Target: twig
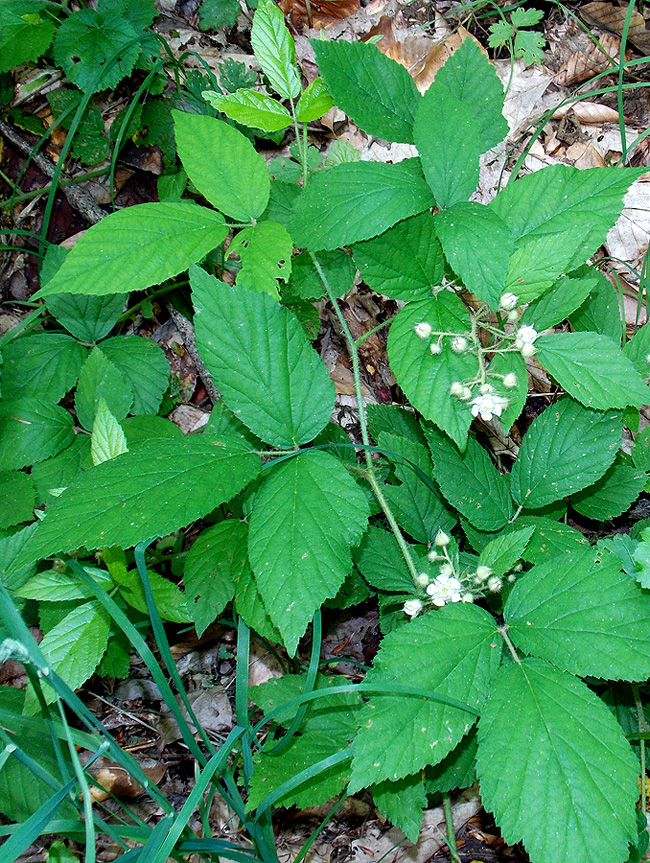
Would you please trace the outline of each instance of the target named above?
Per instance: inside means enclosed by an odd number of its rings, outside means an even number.
[[[166,303],[167,310],[171,318],[183,337],[185,347],[195,365],[207,392],[213,404],[217,403],[221,397],[220,393],[213,382],[211,374],[206,367],[198,353],[196,348],[194,328],[190,321],[169,303]]]

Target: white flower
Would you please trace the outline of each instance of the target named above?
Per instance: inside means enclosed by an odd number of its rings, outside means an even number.
[[[438,355],[442,353],[442,345],[440,341],[436,341],[431,343],[429,347],[430,351],[433,355]]]
[[[425,587],[429,584],[431,579],[427,573],[421,571],[416,578],[416,581],[420,586]]]
[[[443,548],[447,546],[450,541],[450,537],[446,533],[441,530],[439,530],[436,535],[434,542],[435,547]]]
[[[421,322],[416,324],[414,328],[417,336],[422,339],[427,339],[431,337],[433,330],[430,324],[426,322]]]
[[[473,399],[471,411],[474,417],[480,416],[484,421],[489,422],[495,416],[499,417],[508,406],[508,399],[492,393],[486,393]]]
[[[467,340],[464,336],[456,336],[452,339],[451,346],[452,350],[456,353],[463,353],[467,351],[469,347],[469,344]]]
[[[511,372],[503,376],[503,384],[505,388],[510,389],[517,387],[518,383],[518,379],[515,373]]]
[[[443,607],[447,602],[458,602],[462,600],[461,591],[462,585],[458,579],[441,573],[428,587],[427,592],[432,599],[433,604],[439,607]]]
[[[503,311],[512,311],[517,307],[518,303],[518,298],[514,293],[510,292],[505,292],[501,297],[499,303],[499,309]]]
[[[529,343],[524,343],[520,350],[521,356],[525,358],[529,358],[535,355],[536,349],[534,345]]]
[[[490,567],[483,565],[478,566],[474,576],[475,581],[480,584],[486,581],[492,574],[492,570]]]
[[[490,591],[494,593],[500,592],[502,588],[502,579],[497,577],[491,577],[488,581],[487,586]]]
[[[423,605],[420,599],[412,599],[405,602],[403,608],[404,613],[413,618],[419,614],[422,609]]]
[[[529,325],[524,326],[519,328],[516,333],[515,347],[520,351],[525,344],[532,345],[539,335],[535,328]]]

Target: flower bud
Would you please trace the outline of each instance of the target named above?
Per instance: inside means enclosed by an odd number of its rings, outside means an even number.
[[[515,388],[518,384],[518,379],[515,373],[511,373],[506,374],[503,378],[503,384],[505,388],[510,389]]]
[[[472,396],[472,390],[467,386],[463,386],[462,392],[459,396],[460,400],[466,401],[470,400]]]
[[[457,397],[461,398],[463,394],[464,388],[460,382],[456,381],[451,384],[450,389],[450,394]]]
[[[450,577],[454,575],[454,570],[452,565],[448,563],[443,563],[439,569],[439,573],[441,576]]]
[[[495,393],[494,392],[494,388],[491,384],[487,383],[483,383],[480,388],[479,391],[482,395]]]
[[[431,337],[433,330],[430,324],[426,322],[421,322],[416,324],[414,328],[417,336],[422,339],[427,339]]]
[[[646,362],[650,364],[650,353],[648,353],[645,358]]]
[[[434,542],[434,545],[439,548],[444,548],[448,545],[450,541],[450,537],[446,533],[441,530],[439,530],[436,535]]]
[[[431,579],[427,573],[421,571],[416,578],[417,584],[423,587],[425,587],[429,584]]]
[[[462,596],[462,602],[469,603],[473,603],[475,599],[474,595],[471,593],[466,592]]]
[[[514,293],[510,292],[505,292],[501,297],[499,303],[499,309],[503,311],[511,311],[517,308],[518,302],[518,297]]]
[[[516,309],[509,312],[508,311],[507,318],[508,322],[512,323],[516,323],[519,318],[519,313]]]
[[[468,340],[463,336],[456,336],[452,339],[451,346],[452,350],[456,353],[463,353],[467,351],[469,347]]]
[[[436,341],[431,343],[429,347],[430,351],[433,355],[438,355],[442,353],[442,345],[440,341]]]
[[[477,583],[482,583],[488,579],[492,574],[492,570],[490,567],[483,565],[479,565],[474,575],[474,578]]]
[[[490,592],[497,593],[501,591],[502,587],[502,579],[497,577],[493,577],[488,580],[487,587]]]
[[[530,343],[525,343],[520,349],[521,356],[525,358],[529,358],[535,355],[536,349],[534,345]]]
[[[422,609],[423,606],[421,600],[417,599],[412,599],[405,602],[403,608],[404,613],[413,618],[417,616]]]

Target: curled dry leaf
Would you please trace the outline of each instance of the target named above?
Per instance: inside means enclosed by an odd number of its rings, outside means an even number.
[[[310,25],[316,28],[323,28],[331,26],[343,19],[348,17],[358,11],[360,5],[359,0],[311,0],[310,4],[312,21]],[[280,0],[279,5],[284,14],[288,16],[293,26],[297,29],[303,29],[310,26],[309,17],[305,0]]]
[[[621,38],[627,13],[627,4],[617,6],[609,2],[602,2],[598,1],[585,4],[578,10],[586,22],[610,31]],[[645,19],[636,9],[632,14],[627,39],[645,54],[650,54],[650,33],[647,29]]]
[[[102,802],[111,796],[122,797],[136,797],[143,793],[143,789],[125,769],[110,759],[102,759],[99,766],[90,768],[90,773],[99,787],[92,786],[90,790],[91,799],[95,802]],[[167,769],[159,762],[153,761],[149,764],[141,764],[143,771],[152,783],[159,784]]]
[[[619,37],[609,34],[604,34],[599,37],[600,47],[594,43],[586,52],[577,51],[569,57],[567,61],[556,74],[554,79],[556,84],[569,87],[587,80],[605,71],[618,63],[621,44]]]
[[[606,163],[601,153],[592,145],[587,142],[579,141],[572,145],[566,150],[565,157],[565,161],[580,169],[599,167],[605,167]]]
[[[585,102],[578,102],[572,105],[566,105],[557,109],[551,118],[553,120],[563,119],[570,114],[582,123],[590,125],[596,125],[604,123],[613,123],[618,122],[619,116],[618,111],[609,107],[592,102],[583,101]]]

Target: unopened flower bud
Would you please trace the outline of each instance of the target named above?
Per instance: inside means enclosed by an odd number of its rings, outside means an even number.
[[[460,382],[456,381],[451,384],[450,389],[450,394],[457,397],[461,398],[463,394],[464,388]]]
[[[429,347],[430,351],[433,355],[438,355],[442,353],[442,345],[440,341],[436,341],[431,343]]]
[[[515,373],[511,373],[506,374],[503,378],[503,384],[505,388],[510,389],[515,388],[518,384],[518,379]]]
[[[649,363],[650,365],[650,353],[648,354],[647,354],[645,358],[647,363]]]
[[[414,328],[417,336],[422,339],[427,339],[431,337],[433,330],[430,324],[426,322],[421,322],[416,324]]]
[[[534,345],[530,343],[525,343],[520,349],[521,356],[525,358],[529,358],[535,355],[536,349]]]
[[[417,616],[422,609],[423,606],[421,601],[418,599],[412,599],[405,602],[403,608],[404,613],[413,618]]]
[[[462,393],[458,397],[463,401],[467,401],[471,399],[472,393],[471,389],[467,386],[463,386]]]
[[[446,533],[441,530],[439,530],[436,535],[434,542],[434,545],[439,548],[444,548],[448,545],[450,541],[450,537]]]
[[[517,307],[518,303],[518,297],[514,293],[510,292],[505,292],[501,297],[499,303],[499,309],[503,311],[512,311]]]
[[[482,583],[488,579],[492,574],[492,570],[490,567],[483,565],[479,565],[475,573],[474,578],[477,583]]]
[[[516,309],[509,312],[508,311],[507,320],[511,323],[516,323],[519,318],[519,313]]]
[[[467,340],[464,336],[456,336],[452,339],[451,346],[452,350],[456,353],[463,353],[467,351],[469,347],[469,344]]]
[[[429,584],[431,579],[427,573],[421,571],[416,578],[417,584],[423,587],[425,587]]]
[[[441,576],[450,577],[454,575],[454,570],[451,564],[445,563],[440,566],[439,572]]]
[[[482,395],[495,393],[494,392],[494,388],[491,384],[487,383],[483,383],[480,388],[479,391]]]
[[[502,587],[502,579],[497,577],[493,577],[488,580],[487,587],[490,592],[497,593],[501,591]]]
[[[467,592],[462,595],[462,602],[469,603],[473,603],[475,598],[473,594]]]

